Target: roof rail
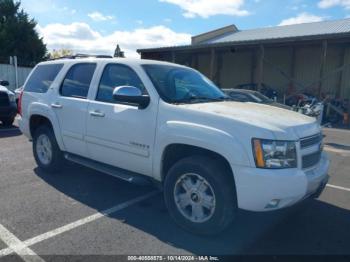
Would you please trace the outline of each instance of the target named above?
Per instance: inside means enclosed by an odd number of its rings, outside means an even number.
[[[65,59],[72,59],[89,58],[113,58],[112,56],[108,55],[97,55],[81,54],[75,54],[77,55],[72,55],[64,56],[56,58],[49,59],[50,61],[54,60]]]

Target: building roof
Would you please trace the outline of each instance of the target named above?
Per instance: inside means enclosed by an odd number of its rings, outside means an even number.
[[[346,19],[342,20],[339,20],[299,24],[292,25],[271,27],[256,29],[249,30],[239,31],[235,33],[224,35],[210,40],[206,42],[207,44],[212,43],[226,42],[249,41],[263,40],[272,39],[295,38],[299,37],[316,36],[322,36],[336,34],[350,33],[350,19]]]
[[[194,45],[178,46],[158,48],[142,49],[138,50],[138,52],[142,52],[159,51],[167,49],[189,49],[193,48],[215,46],[248,44],[267,43],[274,43],[290,41],[303,41],[339,37],[350,36],[350,19],[342,19],[344,20],[339,20],[316,22],[282,26],[270,27],[246,30],[239,30],[223,34]]]

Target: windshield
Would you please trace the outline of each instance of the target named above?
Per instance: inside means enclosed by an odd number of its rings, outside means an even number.
[[[161,65],[143,65],[143,67],[153,83],[158,92],[164,101],[171,103],[188,103],[201,102],[220,101],[228,97],[213,83],[207,78],[195,70],[175,66]]]

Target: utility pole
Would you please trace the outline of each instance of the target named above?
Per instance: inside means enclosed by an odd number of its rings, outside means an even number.
[[[17,56],[14,56],[14,57],[13,61],[14,60],[15,76],[15,85],[17,86],[15,86],[17,90],[19,88],[18,83],[18,65]]]
[[[18,87],[18,63],[17,56],[10,56],[10,66],[11,64],[14,68],[15,84],[15,89],[19,88]]]
[[[126,58],[125,57],[124,51],[121,51],[120,46],[117,44],[114,54],[114,57],[122,58]]]

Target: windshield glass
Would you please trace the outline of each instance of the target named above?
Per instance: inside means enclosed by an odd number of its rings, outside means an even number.
[[[164,101],[171,103],[189,103],[198,102],[219,101],[228,97],[213,83],[206,77],[194,70],[175,66],[161,65],[143,65],[143,67],[153,83],[158,92]]]

